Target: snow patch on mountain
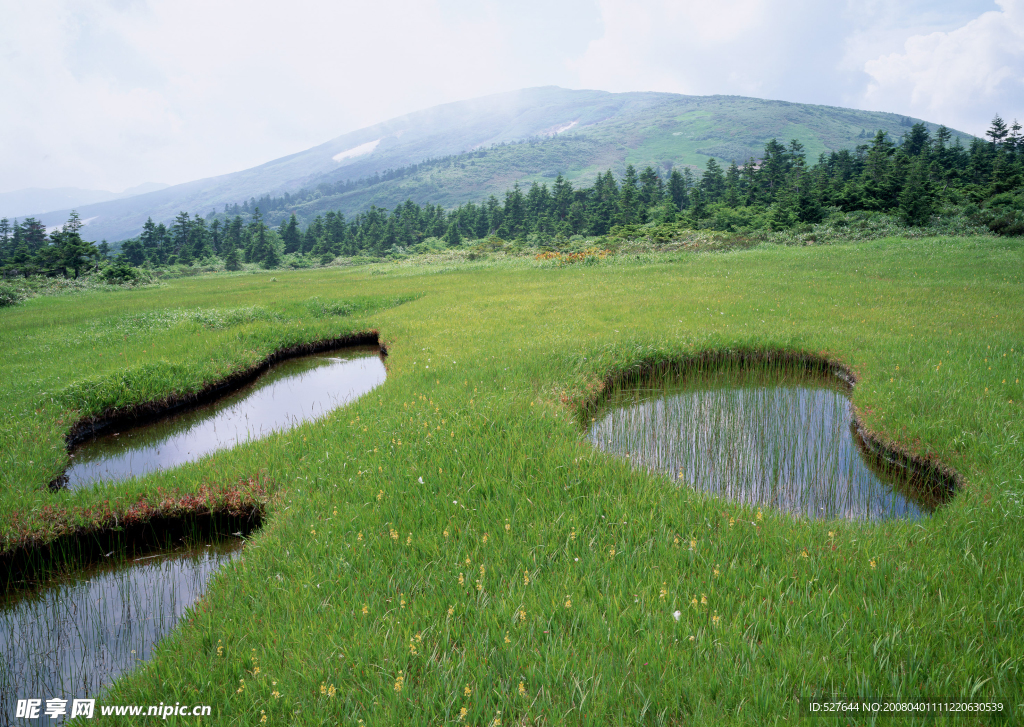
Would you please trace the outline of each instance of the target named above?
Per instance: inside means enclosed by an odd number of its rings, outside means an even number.
[[[372,153],[381,141],[381,138],[365,143],[341,152],[333,156],[332,159],[337,162],[366,155]]]

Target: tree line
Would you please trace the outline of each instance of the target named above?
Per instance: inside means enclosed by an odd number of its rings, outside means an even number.
[[[541,246],[556,245],[576,235],[600,236],[652,222],[700,229],[730,230],[783,229],[820,222],[835,212],[866,210],[898,215],[906,225],[927,225],[935,214],[968,213],[999,234],[1024,235],[1024,141],[1019,123],[1009,125],[996,115],[984,139],[974,138],[966,147],[943,126],[931,135],[923,123],[915,124],[897,141],[881,130],[866,144],[821,155],[809,165],[801,142],[769,140],[761,157],[723,167],[712,157],[698,175],[688,168],[674,168],[666,174],[627,166],[621,179],[606,170],[589,186],[577,187],[560,175],[551,184],[533,183],[525,189],[517,183],[500,200],[495,196],[449,209],[408,200],[391,210],[374,206],[351,217],[332,211],[319,215],[303,229],[294,212],[275,229],[265,222],[256,200],[245,204],[248,215],[202,217],[181,212],[169,226],[148,220],[139,236],[121,243],[116,262],[123,267],[180,265],[220,257],[228,269],[238,269],[243,262],[277,268],[284,259],[327,262],[339,256],[382,255],[411,251],[422,243],[452,247],[491,236]],[[32,217],[15,224],[0,219],[0,269],[7,274],[77,275],[90,265],[99,265],[109,250],[81,240],[81,222],[74,212],[67,226],[50,233]],[[277,208],[281,198],[259,200]]]

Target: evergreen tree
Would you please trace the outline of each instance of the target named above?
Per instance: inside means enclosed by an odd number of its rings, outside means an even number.
[[[76,280],[85,266],[98,257],[97,252],[93,244],[82,239],[80,233],[83,224],[77,212],[73,210],[70,214],[68,222],[62,227],[61,231],[51,234],[52,243],[48,257],[52,265],[64,276],[70,267]]]
[[[640,202],[643,208],[646,209],[659,205],[664,197],[664,185],[657,173],[652,167],[648,166],[640,173],[639,179],[640,187]]]
[[[905,185],[899,198],[899,209],[901,217],[906,224],[913,226],[919,226],[925,224],[929,221],[933,208],[932,196],[927,177],[925,166],[919,158],[912,166]]]
[[[224,259],[226,271],[237,271],[241,269],[239,258],[238,247],[233,246],[228,249]]]
[[[986,135],[990,138],[993,146],[995,147],[1000,145],[1010,132],[1006,124],[999,114],[996,114],[991,123],[990,129],[986,131]]]
[[[705,200],[709,203],[719,201],[724,196],[725,190],[725,178],[720,166],[714,158],[709,158],[704,172],[700,184]]]
[[[5,217],[0,220],[0,266],[13,254],[13,247],[11,246],[12,238],[12,230],[11,225],[8,219]]]
[[[673,169],[670,175],[668,185],[668,193],[670,198],[677,210],[685,210],[689,205],[686,184],[683,176],[677,169]]]
[[[915,157],[928,150],[930,141],[929,135],[925,123],[919,122],[913,125],[908,133],[903,138],[902,143],[902,147],[904,151],[908,156]]]
[[[618,214],[616,220],[619,224],[627,225],[643,221],[641,209],[640,193],[637,174],[635,168],[630,163],[627,167],[618,193]]]
[[[735,162],[732,160],[725,174],[725,201],[727,205],[734,208],[740,206],[741,194],[741,178],[740,171]]]
[[[299,232],[297,219],[294,213],[292,213],[288,222],[282,221],[280,227],[280,235],[284,243],[284,254],[299,252],[301,247],[301,237]]]
[[[453,220],[449,225],[444,238],[446,244],[452,247],[459,246],[461,243],[461,236],[457,222]]]

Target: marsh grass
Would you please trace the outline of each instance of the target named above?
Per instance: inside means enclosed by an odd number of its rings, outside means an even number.
[[[1022,671],[1024,439],[1021,393],[1024,252],[1015,240],[928,238],[845,246],[777,247],[718,253],[611,256],[593,266],[536,267],[533,260],[444,261],[351,267],[241,276],[179,279],[155,289],[32,300],[0,312],[0,524],[5,544],[53,537],[52,511],[72,525],[99,504],[119,513],[157,492],[176,497],[259,475],[269,491],[266,524],[146,663],[111,685],[107,703],[212,703],[217,724],[368,724],[762,724],[800,721],[799,699],[817,695],[909,700],[923,698],[1024,701]],[[797,519],[681,487],[589,445],[577,414],[610,377],[703,352],[752,349],[804,353],[842,362],[858,375],[852,407],[872,439],[951,465],[967,480],[959,494],[929,518],[875,522]],[[329,416],[178,468],[107,487],[52,495],[44,486],[66,463],[62,439],[75,420],[119,401],[144,402],[214,381],[286,345],[375,329],[389,349],[387,384]],[[142,333],[93,351],[89,322],[172,308],[230,309],[260,305],[282,317],[220,329],[180,328]],[[365,316],[311,317],[306,301],[420,295],[419,299]],[[89,376],[126,383],[58,404],[55,394]],[[151,379],[126,374],[146,364],[164,367]]]

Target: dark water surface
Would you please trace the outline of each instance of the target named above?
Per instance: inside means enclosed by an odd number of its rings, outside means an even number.
[[[44,709],[49,698],[68,699],[67,712],[71,712],[73,698],[95,697],[101,688],[149,657],[155,644],[173,629],[184,612],[200,597],[210,576],[237,553],[243,541],[235,536],[206,545],[197,545],[126,560],[116,555],[103,563],[52,579],[30,589],[19,589],[0,599],[0,725],[31,723],[15,717],[18,699],[42,699]],[[41,712],[39,724],[56,724]]]
[[[858,519],[917,518],[929,513],[938,502],[918,487],[920,477],[867,451],[853,426],[852,406],[842,383],[821,376],[763,371],[700,373],[652,386],[620,389],[612,393],[589,428],[590,439],[598,448],[628,458],[636,466],[667,473],[679,482],[738,502],[784,510],[804,517]]]
[[[384,382],[386,371],[377,348],[365,347],[295,358],[278,363],[250,384],[216,401],[140,426],[111,433],[85,442],[72,450],[72,464],[66,472],[68,488],[77,488],[98,482],[117,481],[194,461],[215,451],[260,438],[319,417],[354,400]]]

